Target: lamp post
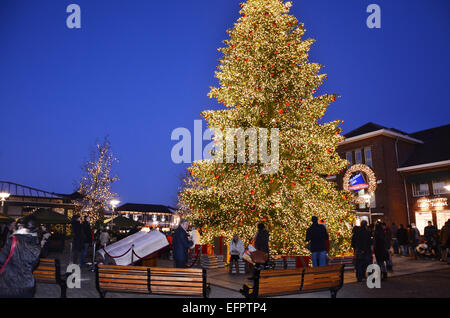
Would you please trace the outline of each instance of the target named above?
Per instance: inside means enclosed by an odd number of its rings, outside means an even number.
[[[120,204],[120,201],[115,199],[110,201],[110,204],[112,208],[112,213],[111,228],[114,226],[114,221],[115,209],[118,204]]]
[[[10,193],[5,192],[1,192],[0,194],[1,202],[2,202],[1,204],[2,210],[1,208],[1,212],[3,215],[4,207],[4,203],[6,200],[6,199],[10,197]]]

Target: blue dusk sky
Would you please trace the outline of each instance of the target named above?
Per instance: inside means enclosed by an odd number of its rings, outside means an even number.
[[[121,180],[113,186],[123,202],[175,205],[180,176],[188,165],[175,165],[171,159],[171,132],[178,127],[185,127],[193,131],[194,123],[202,110],[219,108],[216,101],[208,99],[209,86],[217,84],[214,75],[220,54],[217,49],[227,37],[226,30],[232,28],[239,15],[239,0],[178,0],[166,1],[132,0],[0,0],[0,116],[1,122],[0,179],[59,193],[71,193],[81,176],[81,166],[88,157],[90,148],[108,134],[115,154],[120,160],[115,169]],[[413,132],[449,123],[450,19],[450,0],[293,0],[292,14],[305,24],[307,32],[305,38],[317,39],[310,53],[310,60],[325,65],[322,72],[328,74],[328,78],[319,93],[337,93],[341,96],[326,113],[325,120],[343,119],[345,133],[370,121],[409,132]],[[81,29],[69,29],[66,25],[66,8],[71,2],[81,6]],[[373,2],[381,7],[381,29],[368,29],[366,7]]]

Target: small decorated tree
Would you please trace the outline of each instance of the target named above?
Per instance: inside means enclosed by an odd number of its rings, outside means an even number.
[[[79,211],[84,215],[90,216],[93,223],[103,220],[104,216],[104,211],[108,209],[109,202],[117,196],[117,194],[112,192],[112,184],[119,179],[117,176],[111,176],[113,163],[117,162],[119,160],[112,154],[111,145],[107,137],[105,137],[103,143],[97,142],[94,149],[91,152],[90,159],[82,166],[83,174],[79,186],[79,191],[83,198],[83,199],[79,201]]]

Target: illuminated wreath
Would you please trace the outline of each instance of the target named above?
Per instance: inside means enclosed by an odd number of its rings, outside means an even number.
[[[376,176],[370,167],[366,165],[362,164],[357,164],[350,167],[345,174],[343,180],[343,186],[344,190],[349,191],[349,185],[351,176],[355,172],[363,172],[368,179],[369,188],[368,189],[369,195],[373,195],[375,192],[377,184]],[[354,194],[352,195],[352,201],[359,204],[366,203],[365,199]]]

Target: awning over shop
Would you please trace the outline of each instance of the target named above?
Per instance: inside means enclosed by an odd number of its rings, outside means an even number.
[[[421,183],[425,183],[433,181],[441,181],[450,180],[450,169],[446,170],[436,171],[431,172],[416,174],[409,175],[407,178],[407,182],[411,184]]]
[[[41,224],[68,224],[71,222],[70,221],[66,216],[48,209],[38,209],[37,211],[32,214],[36,217],[37,221]]]
[[[131,228],[134,226],[144,226],[144,224],[133,220],[129,218],[127,218],[123,216],[117,216],[116,218],[110,219],[104,221],[105,224],[109,224],[113,221],[114,226],[120,228]]]

